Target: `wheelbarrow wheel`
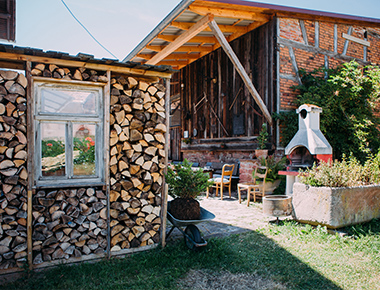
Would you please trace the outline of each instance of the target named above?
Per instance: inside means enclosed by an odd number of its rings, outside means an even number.
[[[201,235],[199,230],[196,226],[191,224],[186,227],[185,232],[195,243],[194,243],[191,241],[185,236],[185,242],[187,247],[192,250],[196,250],[199,248],[194,245],[202,242]]]

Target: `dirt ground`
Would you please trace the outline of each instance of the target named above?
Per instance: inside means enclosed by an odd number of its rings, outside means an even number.
[[[220,199],[220,195],[216,198],[214,194],[210,194],[209,198],[206,198],[205,194],[198,197],[201,206],[215,215],[215,217],[212,221],[199,223],[197,226],[205,239],[218,236],[224,236],[232,234],[235,234],[264,227],[268,225],[270,221],[274,221],[276,218],[264,215],[263,212],[261,199],[255,203],[251,202],[249,207],[247,207],[247,202],[244,194],[242,197],[241,205],[239,202],[237,192],[233,191],[230,198],[225,190],[223,200]],[[181,232],[177,229],[174,230],[169,237],[168,240],[182,237]],[[170,222],[168,222],[168,229],[172,228]]]

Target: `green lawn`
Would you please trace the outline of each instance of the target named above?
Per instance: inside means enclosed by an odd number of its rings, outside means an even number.
[[[196,289],[197,281],[203,274],[208,275],[206,280],[211,286],[203,289],[213,289],[212,283],[217,283],[220,275],[224,275],[222,283],[226,283],[225,289],[380,289],[380,220],[375,220],[367,224],[345,229],[349,236],[332,235],[324,228],[298,224],[294,222],[286,222],[279,225],[270,225],[263,229],[229,237],[210,239],[207,247],[199,252],[192,252],[186,248],[182,240],[170,242],[165,249],[156,249],[120,259],[107,260],[95,263],[86,263],[74,266],[62,266],[39,273],[32,273],[28,279],[22,279],[12,284],[4,285],[2,289],[161,289]],[[227,284],[245,277],[235,275],[249,274],[248,279],[266,279],[278,284],[278,287],[269,286],[241,288],[232,288],[237,285]],[[181,279],[191,277],[195,282],[190,286],[183,282],[178,286]]]

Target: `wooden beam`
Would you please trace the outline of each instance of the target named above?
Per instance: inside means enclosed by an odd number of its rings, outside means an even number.
[[[225,33],[244,33],[244,34],[248,32],[247,30],[247,26],[227,25],[219,25],[220,30]],[[187,22],[172,22],[170,25],[183,30],[189,30],[194,24],[195,23]],[[203,30],[205,31],[210,31],[212,30],[208,27]]]
[[[205,43],[214,44],[218,41],[213,37],[201,36],[196,36],[186,42],[191,43]],[[161,34],[157,36],[157,38],[170,42],[172,42],[176,40],[179,36],[173,35],[163,35]]]
[[[173,61],[167,60],[164,60],[160,61],[159,65],[163,65],[178,66],[185,66],[189,64],[189,61]]]
[[[349,41],[350,40],[346,39],[345,42],[343,50],[342,55],[346,55],[348,49]],[[351,26],[348,28],[348,32],[347,35],[351,35],[353,28],[353,26]]]
[[[188,40],[196,36],[199,32],[203,31],[205,27],[207,27],[208,23],[213,20],[213,15],[207,15],[204,17],[195,24],[187,31],[181,34],[175,41],[171,43],[158,53],[151,59],[145,64],[153,65],[157,64],[159,62],[174,51],[179,47],[186,43]]]
[[[249,77],[241,63],[226,39],[223,34],[220,30],[216,22],[213,19],[209,24],[209,25],[220,44],[232,62],[235,68],[241,77],[243,81],[247,87],[252,96],[260,108],[269,124],[272,125],[272,119],[270,114],[265,104],[258,93]]]
[[[108,259],[111,255],[111,234],[110,236],[111,229],[110,224],[111,220],[110,213],[110,190],[111,192],[110,183],[111,185],[110,178],[110,170],[106,170],[110,167],[110,137],[109,139],[110,133],[110,109],[111,83],[111,71],[107,71],[107,77],[108,81],[104,88],[104,128],[103,126],[104,132],[103,136],[104,140],[104,151],[103,162],[105,170],[105,177],[104,175],[106,186],[102,188],[105,189],[105,193],[107,198],[106,201],[106,206],[107,228],[107,242],[106,253]]]
[[[14,61],[17,62],[21,61],[28,62],[26,61],[41,63],[50,64],[54,64],[59,66],[76,67],[84,67],[90,69],[106,71],[110,70],[110,71],[118,73],[136,75],[138,76],[162,78],[171,78],[172,73],[168,72],[159,72],[151,70],[136,69],[122,66],[102,64],[96,63],[91,63],[83,61],[69,60],[39,56],[26,55],[14,53],[0,52],[0,60]]]
[[[262,21],[266,22],[269,21],[271,16],[259,13],[251,12],[252,11],[241,10],[226,8],[220,8],[204,7],[195,5],[191,5],[188,9],[191,11],[200,15],[203,15],[212,14],[217,17],[232,18],[238,19],[242,19],[258,21]]]
[[[196,59],[200,58],[200,54],[198,53],[187,54],[185,53],[173,53],[163,58],[166,60],[181,60]],[[146,59],[148,60],[153,58],[154,56],[154,54],[138,54],[137,56],[141,58]]]
[[[165,133],[165,143],[164,147],[165,155],[165,164],[164,173],[166,176],[168,165],[169,147],[169,143],[170,137],[169,133],[170,123],[170,107],[171,103],[170,98],[170,80],[168,79],[166,80],[165,103],[165,113],[166,117],[165,120],[165,124],[167,129]],[[168,191],[168,184],[167,184],[164,175],[163,189],[162,196],[162,200],[161,205],[162,203],[161,222],[162,220],[161,227],[161,244],[164,248],[166,244],[166,233],[167,213]]]
[[[367,47],[370,47],[370,43],[369,41],[358,38],[345,33],[342,33],[342,37],[346,39],[347,40],[349,40],[363,45]]]
[[[175,50],[175,52],[210,52],[213,50],[212,46],[188,45],[184,45]],[[160,46],[156,45],[154,46],[147,46],[146,48],[150,50],[159,52],[160,51],[166,47],[164,46]]]
[[[33,244],[32,240],[33,230],[32,225],[33,217],[32,212],[33,214],[32,203],[34,190],[34,170],[35,166],[33,157],[35,153],[34,142],[34,121],[33,117],[34,115],[33,102],[34,96],[32,78],[31,72],[32,68],[32,62],[26,62],[25,67],[25,74],[28,82],[27,83],[27,135],[27,170],[28,174],[27,195],[27,256],[29,269],[32,270],[33,268]]]
[[[264,22],[260,22],[256,21],[252,23],[247,27],[247,32],[251,31],[264,24],[266,23]],[[227,37],[228,42],[230,42],[239,37],[247,33],[235,33]]]

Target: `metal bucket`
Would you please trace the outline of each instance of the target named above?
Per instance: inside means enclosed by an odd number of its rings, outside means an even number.
[[[272,195],[268,196],[264,196],[263,199],[263,210],[264,214],[269,215],[267,216],[282,217],[291,215],[292,211],[292,198],[291,196],[283,195]]]

